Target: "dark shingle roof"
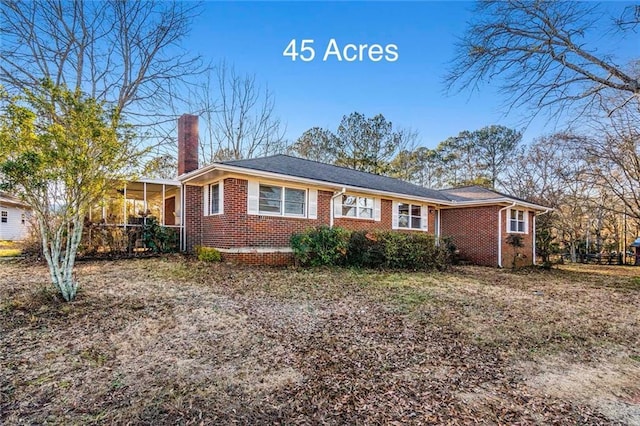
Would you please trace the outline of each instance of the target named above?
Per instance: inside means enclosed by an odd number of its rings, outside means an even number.
[[[502,199],[506,198],[511,200],[532,203],[531,201],[509,195],[494,190],[474,185],[441,190],[441,192],[447,195],[451,200],[459,202],[470,201],[482,201],[496,199]]]
[[[440,191],[448,196],[451,200],[458,201],[485,200],[500,198],[504,198],[506,196],[497,192],[478,186],[465,186],[463,187],[459,187],[440,190]]]
[[[426,188],[397,179],[318,162],[285,155],[274,155],[266,157],[242,160],[223,161],[223,164],[265,172],[269,172],[309,179],[335,184],[400,194],[443,201],[452,201],[445,194],[440,191]]]
[[[222,164],[254,170],[314,180],[336,185],[341,185],[398,194],[447,202],[483,201],[498,200],[504,202],[505,198],[511,200],[532,203],[529,201],[478,186],[470,186],[439,190],[426,188],[397,179],[378,175],[305,159],[280,154],[266,157],[241,160],[233,160],[221,162]]]

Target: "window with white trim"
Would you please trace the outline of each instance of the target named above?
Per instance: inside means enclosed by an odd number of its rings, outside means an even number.
[[[342,216],[347,217],[367,219],[374,219],[374,199],[365,197],[350,195],[342,195]]]
[[[258,205],[260,214],[266,214],[292,216],[305,216],[306,212],[306,190],[302,189],[291,188],[280,186],[259,184],[259,194]]]
[[[422,229],[422,206],[418,205],[409,204],[403,203],[398,203],[397,207],[398,209],[398,228],[411,229]]]
[[[0,216],[0,222],[3,223],[7,223],[8,221],[8,212],[6,211],[1,211]]]
[[[523,210],[514,209],[510,209],[509,232],[516,233],[527,233],[526,220],[526,212]]]
[[[210,185],[209,186],[209,198],[208,196],[209,204],[209,215],[218,214],[221,212],[220,207],[220,183],[215,183]]]
[[[21,224],[24,225],[25,225],[26,221],[26,215],[27,214],[23,213],[21,215]]]

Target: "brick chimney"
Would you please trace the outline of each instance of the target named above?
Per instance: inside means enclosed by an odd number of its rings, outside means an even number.
[[[184,114],[178,119],[178,176],[198,169],[198,116],[194,115]]]

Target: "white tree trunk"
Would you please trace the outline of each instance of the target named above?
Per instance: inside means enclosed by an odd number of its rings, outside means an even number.
[[[51,278],[53,284],[67,302],[71,301],[75,298],[78,288],[78,284],[73,278],[73,269],[78,247],[81,239],[84,222],[81,217],[75,216],[72,220],[61,223],[57,226],[52,228],[52,224],[46,224],[44,218],[38,217],[42,240],[43,252],[48,265]]]

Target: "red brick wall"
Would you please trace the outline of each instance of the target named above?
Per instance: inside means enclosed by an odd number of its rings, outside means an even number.
[[[391,230],[392,224],[392,200],[382,199],[381,202],[381,220],[377,221],[372,219],[358,219],[347,217],[340,217],[334,218],[334,225],[345,229],[366,231],[371,230]]]
[[[497,237],[498,221],[497,213],[500,207],[496,206],[476,207],[449,209],[441,209],[441,237],[450,237],[460,252],[461,257],[480,265],[497,266],[498,252],[498,241]]]
[[[291,234],[324,224],[329,224],[330,218],[329,206],[332,193],[327,191],[318,191],[317,209],[317,219],[296,218],[262,215],[247,215],[247,203],[248,181],[241,179],[228,178],[224,180],[224,193],[223,214],[202,217],[202,245],[220,248],[256,247],[288,247]]]
[[[247,214],[247,180],[227,177],[224,181],[224,213],[219,215],[203,216],[203,196],[201,187],[186,186],[186,245],[188,251],[192,251],[195,244],[225,249],[255,247],[288,247],[290,235],[312,227],[330,223],[330,191],[318,191],[318,219],[295,218]],[[441,214],[441,236],[451,238],[460,251],[462,257],[477,264],[492,266],[498,266],[498,238],[496,234],[498,223],[497,215],[500,206],[487,206],[450,209],[442,209]],[[391,230],[392,212],[392,200],[383,199],[381,203],[381,221],[346,218],[335,218],[334,225],[353,230]],[[279,265],[292,263],[291,253],[223,253],[223,260],[232,262]],[[529,212],[528,233],[522,235],[525,247],[517,250],[522,256],[517,259],[517,266],[533,264],[533,212]],[[508,224],[506,211],[502,211],[502,266],[511,267],[515,251],[506,242]],[[429,213],[429,233],[433,234],[435,230],[435,213]]]
[[[203,216],[203,197],[202,188],[187,186],[186,199],[187,250],[192,251],[195,244],[225,249],[253,247],[257,248],[276,247],[288,247],[291,234],[303,231],[316,226],[330,224],[330,211],[332,192],[319,190],[317,202],[317,219],[310,219],[247,214],[247,200],[248,184],[247,180],[236,178],[225,178],[224,183],[224,194],[223,213],[218,215]],[[381,204],[381,221],[346,218],[335,218],[334,225],[353,230],[390,230],[392,225],[392,200],[382,199]],[[293,257],[287,253],[223,253],[223,260],[246,263],[283,264],[290,263]],[[429,214],[429,233],[434,234],[435,214]]]
[[[293,253],[285,253],[275,252],[273,253],[222,253],[222,261],[226,262],[243,264],[258,265],[283,266],[290,265],[294,263]]]
[[[335,226],[339,226],[351,230],[361,230],[365,231],[372,230],[392,230],[392,208],[393,204],[391,200],[383,199],[381,201],[381,221],[347,218],[345,217],[335,218],[334,222]],[[428,220],[428,233],[433,235],[435,232],[435,212],[432,207],[429,207]],[[422,232],[424,231],[418,230],[403,229],[396,231],[403,232]]]
[[[508,220],[508,210],[503,212],[502,223],[502,230],[503,234],[502,245],[502,266],[506,268],[511,268],[516,254],[517,253],[522,256],[516,257],[516,266],[521,266],[532,265],[534,260],[533,253],[533,212],[528,212],[528,229],[526,234],[517,234],[521,236],[524,247],[517,249],[506,243],[506,239],[509,234],[507,231],[509,225]]]
[[[498,266],[498,211],[502,208],[498,206],[486,206],[484,207],[474,207],[450,209],[442,209],[441,214],[441,237],[451,237],[453,242],[460,251],[461,257],[479,265]],[[533,251],[532,225],[533,213],[529,213],[528,233],[522,235],[525,246],[517,251],[525,256],[517,261],[518,266],[532,264],[533,259],[532,255]],[[505,242],[507,235],[507,209],[502,214],[502,267],[511,267],[515,250]]]
[[[198,116],[185,114],[178,119],[178,176],[198,169]]]
[[[202,226],[203,204],[203,198],[202,187],[192,186],[187,185],[185,188],[185,223],[186,247],[188,252],[192,252],[195,245],[202,245]]]

